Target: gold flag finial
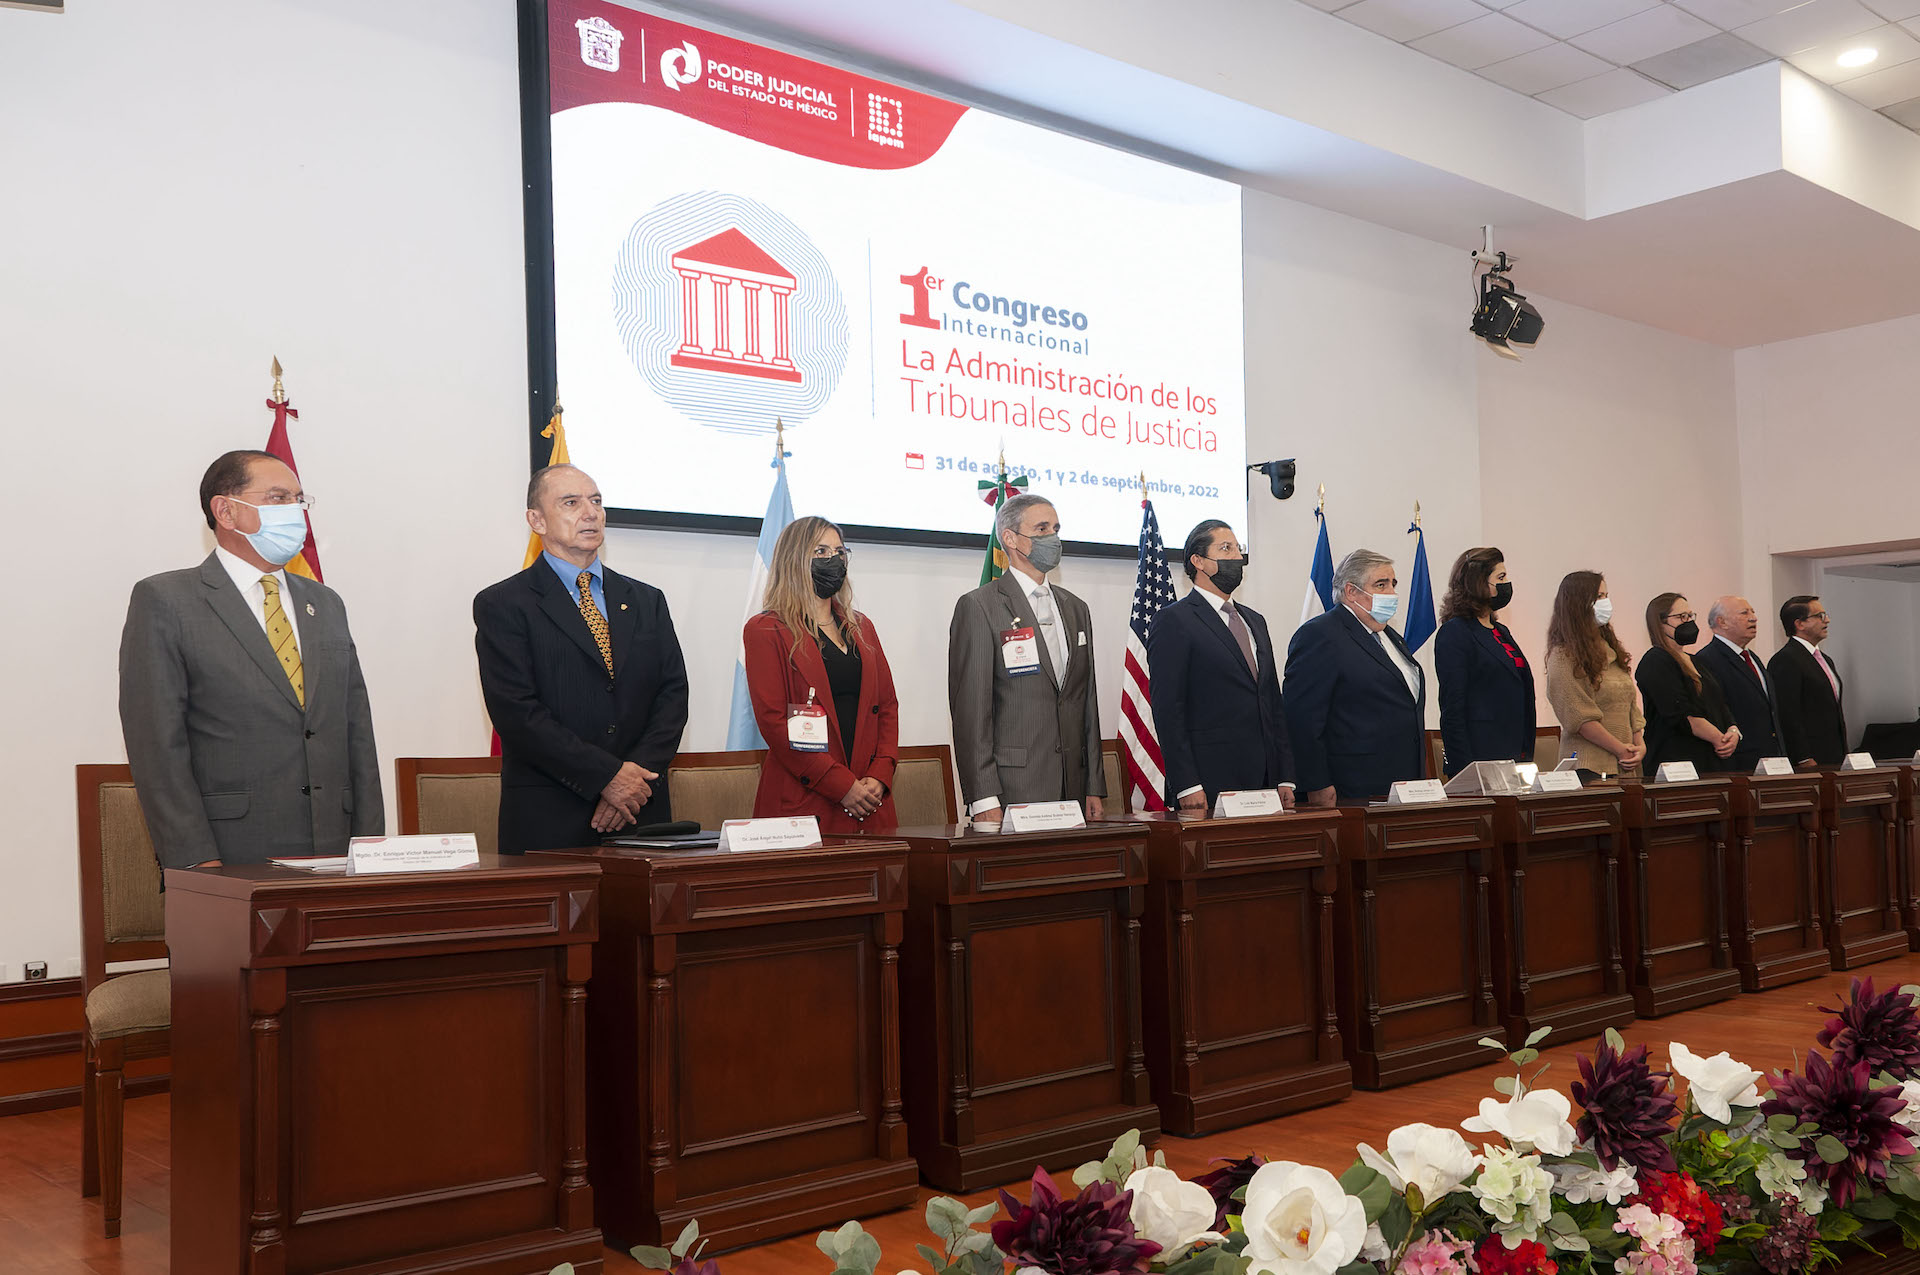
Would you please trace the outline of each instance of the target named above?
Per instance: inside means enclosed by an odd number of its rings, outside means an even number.
[[[776,435],[774,463],[779,464],[786,456],[784,444],[784,421],[782,417],[776,416]]]
[[[281,365],[276,355],[272,358],[271,369],[271,374],[273,378],[272,399],[276,402],[286,402],[286,396],[284,391],[282,378],[283,374]]]
[[[1415,528],[1419,528],[1421,524],[1421,508],[1420,503],[1417,499],[1415,503],[1414,524]]]
[[[1317,512],[1324,513],[1326,501],[1326,487],[1324,483],[1318,485],[1318,503],[1316,507]]]
[[[1143,498],[1145,497],[1147,488],[1147,477],[1143,469],[1140,473],[1140,481]]]

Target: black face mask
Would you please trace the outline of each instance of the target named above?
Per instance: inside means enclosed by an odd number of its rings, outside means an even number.
[[[834,597],[844,585],[847,576],[848,566],[844,558],[836,556],[811,560],[810,569],[814,591],[819,598],[826,599]]]
[[[1697,641],[1699,636],[1699,629],[1696,621],[1690,620],[1676,627],[1673,636],[1676,643],[1682,647],[1689,647]]]
[[[1502,610],[1510,604],[1513,596],[1513,588],[1511,582],[1502,582],[1495,586],[1490,603],[1490,610]]]
[[[1224,593],[1229,595],[1238,589],[1243,580],[1245,564],[1245,559],[1220,559],[1214,561],[1215,570],[1212,577],[1213,583]]]

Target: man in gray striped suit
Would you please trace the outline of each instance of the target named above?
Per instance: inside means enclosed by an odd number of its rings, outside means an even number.
[[[1011,567],[1000,578],[960,597],[950,625],[949,692],[955,756],[967,811],[976,822],[999,823],[1004,805],[1066,800],[1083,801],[1088,819],[1101,818],[1104,781],[1090,614],[1085,602],[1045,579],[1062,557],[1059,516],[1049,500],[1023,493],[1004,501],[997,514],[997,530]]]
[[[384,808],[368,696],[340,597],[324,585],[284,569],[306,539],[305,496],[292,469],[266,452],[234,451],[217,458],[201,480],[201,506],[218,546],[200,566],[144,578],[133,589],[120,648],[120,716],[135,787],[160,863],[169,868],[260,862],[269,858],[346,854],[349,837],[384,832]]]

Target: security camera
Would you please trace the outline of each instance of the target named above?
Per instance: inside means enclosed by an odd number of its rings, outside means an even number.
[[[1246,466],[1249,472],[1258,471],[1266,475],[1269,481],[1271,493],[1275,499],[1286,500],[1294,494],[1297,465],[1293,457]]]

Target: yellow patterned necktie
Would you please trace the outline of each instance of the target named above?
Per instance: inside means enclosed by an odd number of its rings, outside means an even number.
[[[305,706],[303,664],[292,626],[282,606],[278,581],[271,574],[260,578],[265,592],[264,613],[267,635],[276,657],[285,671],[301,708]]]
[[[593,599],[591,588],[592,575],[591,571],[580,571],[577,582],[580,610],[593,636],[609,675],[613,674],[613,660],[610,643],[610,632],[604,617]]]

